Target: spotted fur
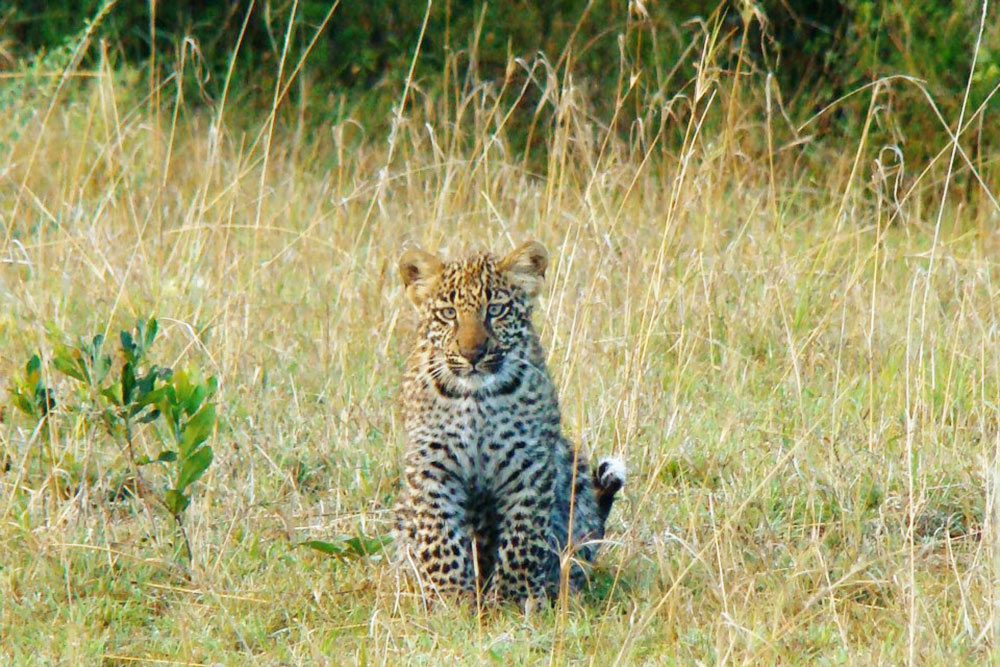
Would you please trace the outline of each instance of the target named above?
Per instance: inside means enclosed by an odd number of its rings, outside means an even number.
[[[576,589],[585,577],[581,565],[593,561],[614,497],[624,482],[624,466],[617,460],[605,459],[590,473],[584,454],[574,449],[562,435],[556,390],[544,362],[543,350],[531,322],[533,301],[540,290],[549,258],[539,243],[527,243],[502,259],[483,253],[449,263],[416,249],[406,252],[398,263],[407,293],[420,315],[418,336],[403,382],[403,407],[407,440],[403,494],[396,506],[397,538],[405,564],[412,566],[424,589],[432,593],[470,593],[479,590],[504,599],[549,596],[559,589],[561,556],[570,555],[575,561],[570,570],[570,584]]]

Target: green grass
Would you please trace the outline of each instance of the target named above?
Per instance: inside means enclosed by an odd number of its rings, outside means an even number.
[[[706,69],[702,98],[677,101],[672,116],[647,99],[648,121],[628,132],[607,132],[612,119],[591,117],[572,83],[553,73],[559,125],[537,130],[548,146],[547,163],[531,164],[508,149],[502,120],[515,102],[497,89],[454,88],[449,106],[430,96],[403,113],[395,137],[366,136],[362,117],[311,135],[295,131],[307,108],[282,108],[269,142],[267,111],[185,102],[166,81],[155,104],[144,84],[102,69],[82,83],[51,88],[50,99],[18,98],[3,107],[0,217],[5,229],[0,280],[0,377],[11,378],[35,350],[50,353],[56,340],[131,327],[137,317],[156,314],[162,329],[158,360],[218,375],[220,428],[214,438],[215,462],[196,488],[186,523],[194,558],[188,565],[176,527],[156,503],[107,497],[126,456],[97,426],[58,407],[39,433],[7,405],[0,428],[0,566],[0,657],[15,664],[407,664],[982,663],[995,657],[998,570],[996,491],[1000,365],[996,209],[987,194],[998,182],[995,162],[974,164],[985,185],[949,190],[948,150],[936,163],[883,174],[875,161],[892,158],[861,135],[849,147],[805,139],[764,106],[757,82]],[[396,397],[414,322],[394,267],[409,242],[450,255],[483,246],[501,252],[530,237],[543,241],[553,257],[537,320],[562,397],[565,431],[597,453],[622,455],[631,470],[589,591],[528,616],[513,607],[482,609],[445,602],[425,609],[385,553],[337,560],[299,543],[389,533],[403,438]],[[155,457],[158,436],[146,429],[137,443]],[[954,174],[971,180],[970,166],[958,159]],[[687,136],[682,145],[667,145],[665,134]]]

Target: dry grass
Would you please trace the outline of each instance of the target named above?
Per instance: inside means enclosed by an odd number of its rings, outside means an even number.
[[[217,458],[188,512],[194,563],[185,565],[170,518],[138,501],[109,501],[99,492],[123,465],[123,454],[93,424],[57,410],[50,430],[55,469],[38,466],[38,434],[8,407],[0,427],[0,544],[0,656],[16,664],[483,663],[973,663],[995,658],[998,577],[996,476],[1000,436],[1000,331],[994,165],[972,167],[958,154],[950,171],[948,133],[941,127],[941,160],[902,169],[896,153],[861,134],[845,145],[791,126],[756,82],[711,67],[712,34],[691,53],[705,65],[682,99],[624,81],[616,118],[593,118],[574,83],[539,60],[536,73],[554,120],[535,129],[548,148],[541,163],[527,162],[510,147],[506,125],[523,79],[478,86],[454,76],[449,100],[420,97],[398,113],[392,137],[368,135],[364,119],[347,120],[311,137],[294,124],[309,108],[282,108],[276,119],[217,103],[197,109],[177,97],[174,79],[155,89],[101,68],[85,82],[20,97],[4,107],[0,211],[6,232],[0,276],[0,374],[14,375],[34,349],[52,350],[52,339],[127,328],[138,315],[157,314],[165,331],[161,359],[219,375],[222,424],[213,442]],[[554,259],[538,320],[562,397],[566,431],[595,451],[624,455],[632,474],[589,593],[528,617],[514,609],[422,608],[383,557],[338,562],[296,545],[303,540],[388,533],[402,436],[394,403],[412,320],[394,265],[407,242],[452,254],[480,246],[502,251],[529,237],[545,242]],[[962,173],[974,186],[941,202],[952,171]],[[889,82],[866,90],[875,115]],[[627,105],[646,114],[622,132]]]

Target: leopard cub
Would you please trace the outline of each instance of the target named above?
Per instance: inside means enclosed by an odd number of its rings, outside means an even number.
[[[526,243],[502,259],[479,253],[457,261],[444,261],[426,252],[411,249],[401,256],[399,267],[407,294],[419,313],[418,336],[403,383],[403,410],[407,437],[403,494],[396,506],[396,534],[403,563],[413,569],[423,590],[431,594],[483,592],[504,599],[540,598],[558,592],[563,555],[571,555],[570,586],[577,589],[584,579],[583,565],[594,560],[616,492],[624,485],[625,469],[620,459],[604,459],[591,471],[582,452],[576,451],[563,436],[557,396],[530,315],[548,263],[547,251],[537,242]]]

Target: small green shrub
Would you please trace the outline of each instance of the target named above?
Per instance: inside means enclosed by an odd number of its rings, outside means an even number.
[[[217,418],[212,398],[217,390],[217,381],[213,376],[203,381],[194,375],[147,362],[147,355],[158,333],[157,319],[137,321],[134,332],[120,331],[119,365],[107,354],[104,334],[96,334],[88,341],[82,340],[76,345],[57,345],[49,367],[76,385],[76,392],[69,391],[63,409],[79,414],[105,431],[125,451],[135,486],[141,490],[149,490],[139,471],[144,466],[159,465],[165,468],[167,483],[162,493],[152,493],[173,517],[184,538],[188,561],[192,556],[183,521],[184,513],[191,501],[191,486],[203,476],[213,461],[213,450],[207,443],[215,429]],[[36,353],[27,362],[23,376],[15,379],[9,391],[13,405],[41,428],[51,428],[48,420],[56,405],[55,392],[44,380],[41,354]],[[158,434],[165,447],[154,457],[136,452],[135,431],[148,423],[164,425],[166,434]],[[49,463],[54,466],[54,457],[49,452]]]

